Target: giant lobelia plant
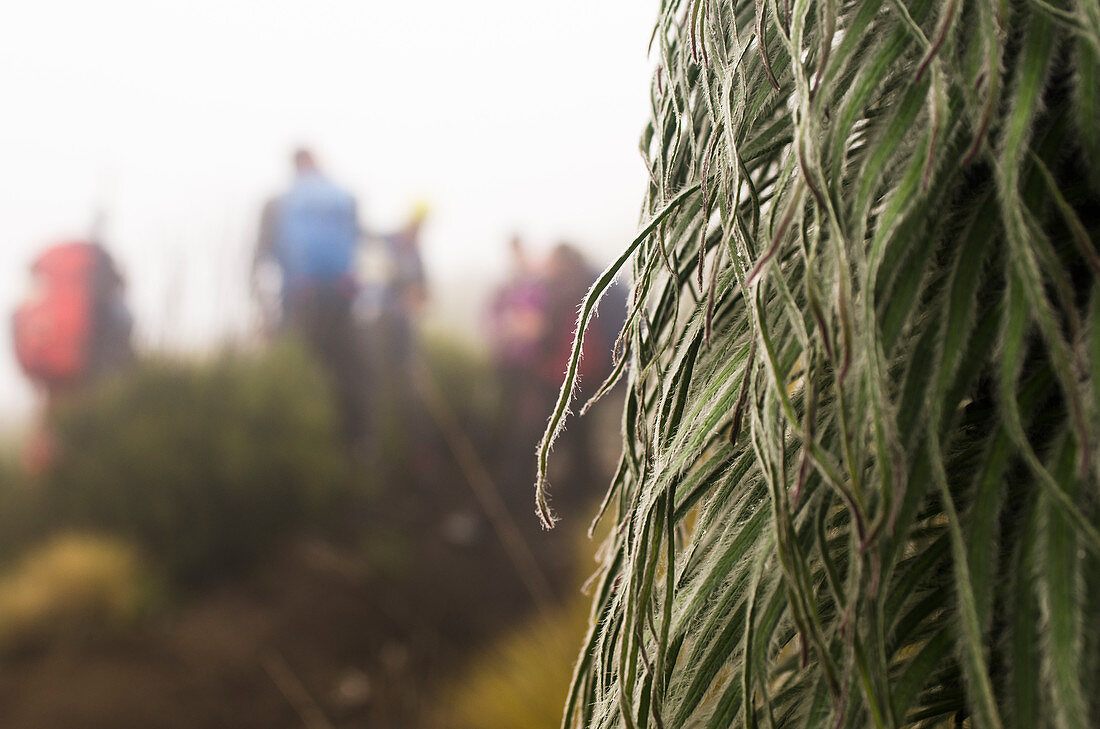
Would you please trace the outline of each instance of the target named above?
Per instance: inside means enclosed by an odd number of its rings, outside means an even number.
[[[614,379],[627,374],[623,455],[600,515],[613,521],[595,591],[591,625],[566,708],[566,727],[1100,727],[1100,255],[1100,2],[1083,0],[665,0],[651,45],[659,64],[652,86],[652,116],[640,145],[650,173],[643,230],[595,285],[581,308],[582,326],[620,268],[630,267],[634,291]],[[539,456],[538,511],[551,524],[544,465],[573,395],[579,340]]]

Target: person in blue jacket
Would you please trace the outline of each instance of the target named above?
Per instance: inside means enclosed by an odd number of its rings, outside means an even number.
[[[278,331],[296,334],[304,341],[328,372],[342,416],[345,434],[353,445],[358,445],[364,434],[366,423],[365,358],[352,313],[358,287],[355,275],[355,263],[361,232],[355,197],[323,173],[313,153],[307,149],[298,149],[293,156],[295,174],[289,189],[264,205],[253,267],[254,282],[265,269],[277,269],[280,280]]]

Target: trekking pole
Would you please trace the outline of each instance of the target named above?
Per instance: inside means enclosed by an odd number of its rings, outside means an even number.
[[[504,503],[493,479],[426,366],[419,361],[413,368],[415,388],[436,423],[466,480],[497,535],[524,585],[541,612],[551,616],[555,602],[554,592],[549,581]]]

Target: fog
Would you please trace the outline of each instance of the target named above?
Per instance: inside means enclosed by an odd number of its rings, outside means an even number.
[[[99,214],[103,236],[127,276],[140,346],[192,351],[250,331],[246,275],[259,206],[289,178],[288,152],[297,144],[313,145],[330,173],[358,194],[366,224],[382,230],[397,225],[419,199],[432,206],[423,241],[437,316],[466,319],[475,311],[479,288],[501,272],[507,235],[519,231],[537,248],[570,238],[602,263],[634,232],[645,175],[636,144],[647,113],[650,63],[644,51],[658,3],[615,0],[424,2],[415,4],[352,0],[301,2],[196,2],[40,0],[34,3],[6,3],[0,11],[0,85],[5,111],[0,127],[0,308],[6,318],[23,292],[27,265],[38,249],[61,236],[86,235]],[[34,399],[8,350],[0,360],[0,419],[9,422],[25,415]]]

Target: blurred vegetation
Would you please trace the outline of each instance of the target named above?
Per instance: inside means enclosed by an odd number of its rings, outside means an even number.
[[[228,352],[206,363],[149,359],[131,372],[65,405],[55,417],[56,458],[36,487],[0,496],[12,502],[13,512],[26,515],[15,531],[23,538],[66,529],[86,529],[134,540],[177,584],[192,584],[253,562],[281,536],[321,518],[350,493],[352,471],[337,431],[337,423],[323,375],[300,347],[288,342],[261,353]]]
[[[500,385],[486,349],[474,346],[469,340],[446,331],[428,329],[422,338],[422,345],[426,366],[442,392],[446,394],[450,405],[465,421],[480,425],[488,425],[495,421],[502,407]]]
[[[132,546],[119,539],[85,534],[68,533],[58,535],[27,554],[0,578],[0,649],[10,650],[60,636],[70,637],[122,627],[131,623],[154,602],[159,592]]]
[[[502,409],[500,388],[486,350],[468,338],[436,326],[429,326],[419,333],[418,342],[419,360],[424,366],[469,434],[477,440],[491,434]],[[425,447],[431,445],[436,432],[428,414],[423,411],[420,396],[415,392],[414,377],[408,366],[387,361],[383,351],[387,344],[384,339],[371,340],[374,376],[370,406],[372,417],[372,432],[380,454],[384,454],[379,463],[392,479],[406,479],[410,462],[423,455]]]
[[[562,712],[578,653],[576,647],[583,639],[586,632],[590,599],[578,593],[573,600],[552,613],[533,616],[529,621],[503,636],[475,659],[462,674],[462,679],[453,686],[445,703],[443,724],[452,729],[555,729],[560,725]]]
[[[533,614],[520,625],[503,633],[499,638],[475,656],[443,694],[439,723],[449,729],[556,729],[561,725],[562,712],[578,658],[578,648],[587,633],[592,597],[582,592],[579,586],[597,562],[597,548],[607,537],[607,529],[602,525],[592,537],[581,531],[570,534],[570,552],[577,578],[565,599],[551,610]]]
[[[35,525],[37,509],[35,502],[36,492],[31,488],[17,452],[13,449],[5,448],[0,454],[0,565],[5,565],[19,555],[25,546],[35,535],[36,529]]]
[[[374,476],[356,467],[340,435],[339,421],[323,370],[293,341],[261,351],[228,351],[205,361],[147,358],[130,371],[64,404],[52,418],[54,463],[35,479],[24,474],[15,454],[0,453],[0,652],[36,648],[124,627],[210,580],[271,560],[280,541],[304,530],[350,541],[371,571],[399,591],[436,578],[420,547],[428,541],[450,547],[439,523],[454,510],[471,505],[464,485],[435,486],[454,468],[453,460],[420,402],[408,372],[397,372],[388,386],[372,381],[372,412],[378,451]],[[440,720],[456,727],[556,727],[586,621],[588,598],[579,595],[552,612],[534,616],[475,654],[456,685],[448,686],[448,709]],[[486,353],[455,334],[429,330],[421,339],[421,360],[490,468],[516,455],[493,447],[491,439],[505,406]],[[449,598],[462,603],[446,631],[464,632],[470,614],[482,612],[488,596],[469,589]],[[496,539],[490,535],[467,548],[470,559],[495,559]],[[408,621],[434,631],[435,608],[428,605]],[[385,478],[386,491],[372,488],[370,479]],[[508,620],[519,613],[513,608],[497,611]]]

